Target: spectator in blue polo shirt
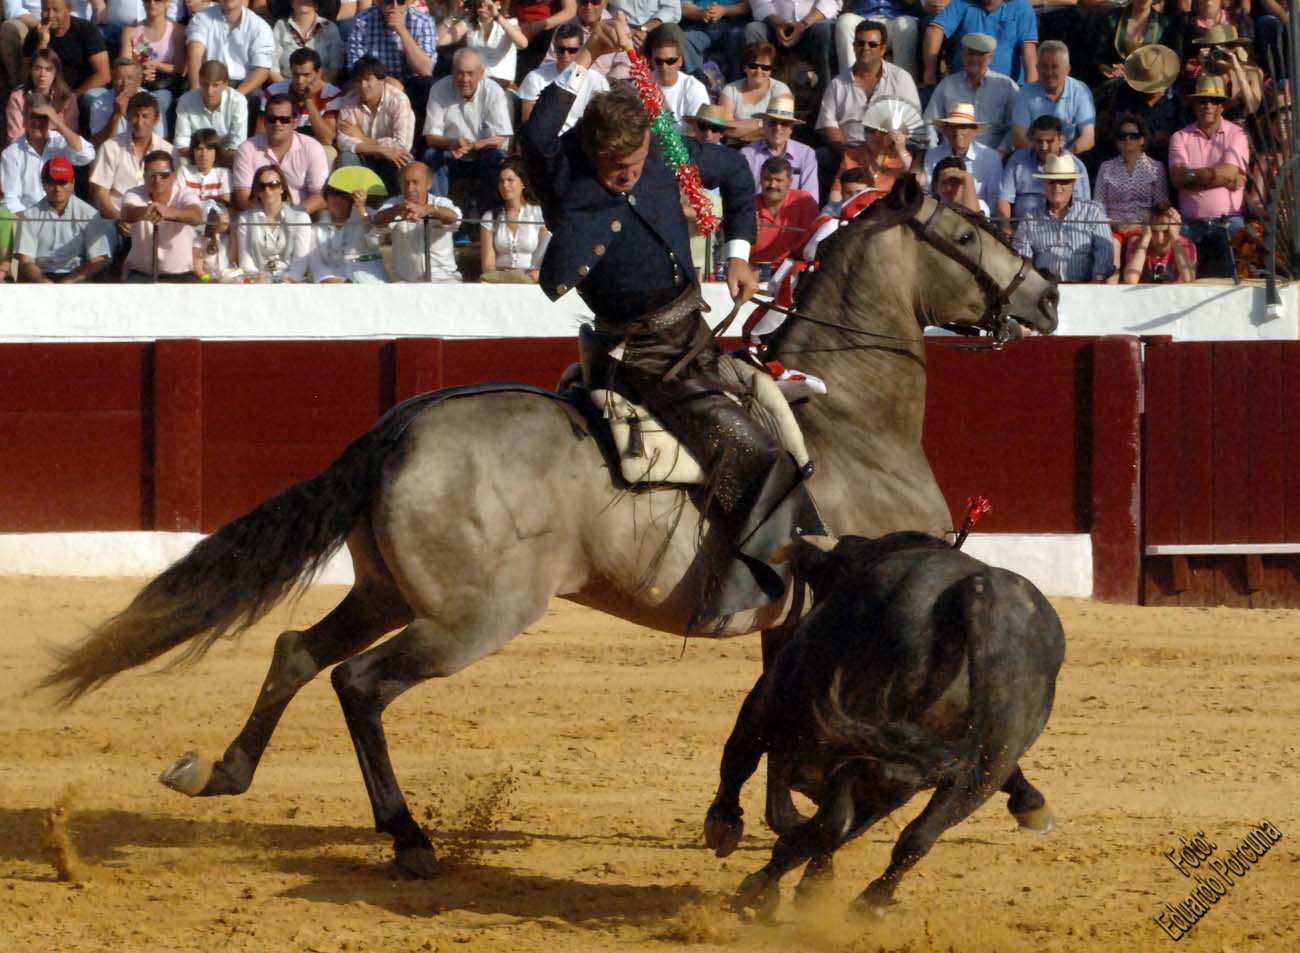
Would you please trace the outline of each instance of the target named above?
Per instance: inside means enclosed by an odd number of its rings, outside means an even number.
[[[1027,134],[1029,124],[1040,115],[1053,115],[1061,121],[1066,149],[1078,156],[1095,146],[1095,108],[1092,94],[1086,85],[1070,76],[1069,50],[1062,41],[1053,40],[1042,43],[1038,50],[1039,81],[1025,85],[1018,94],[1012,114],[1012,137],[1016,149],[1029,145]]]
[[[1021,83],[1037,81],[1037,22],[1035,13],[1028,0],[931,0],[930,8],[945,4],[927,28],[923,41],[923,86],[934,86],[938,80],[939,56],[945,39],[953,39],[958,45],[966,33],[983,33],[995,38],[997,45],[990,68]],[[952,72],[961,70],[959,49],[954,56]]]
[[[1034,119],[1029,128],[1029,146],[1015,151],[1008,159],[1003,172],[996,208],[998,218],[1006,223],[1014,212],[1017,217],[1021,216],[1026,197],[1043,195],[1042,179],[1038,175],[1049,158],[1060,155],[1067,157],[1080,174],[1073,191],[1074,196],[1082,200],[1092,199],[1089,180],[1082,162],[1078,158],[1064,151],[1061,122],[1052,115],[1044,115]]]

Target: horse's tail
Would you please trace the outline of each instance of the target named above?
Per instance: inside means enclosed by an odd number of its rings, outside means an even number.
[[[190,643],[173,665],[197,662],[222,636],[234,637],[250,627],[300,583],[304,587],[337,549],[371,506],[387,457],[412,417],[423,408],[412,403],[395,408],[369,432],[353,442],[329,468],[315,477],[295,485],[197,543],[191,551],[147,584],[126,609],[95,628],[77,646],[56,650],[57,666],[38,686],[58,689],[62,703],[70,703],[120,673],[148,662],[185,643]]]

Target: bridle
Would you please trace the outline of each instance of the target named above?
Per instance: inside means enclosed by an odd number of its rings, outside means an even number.
[[[974,214],[935,197],[935,206],[923,222],[915,215],[926,196],[918,192],[917,199],[902,207],[893,208],[888,214],[873,215],[869,226],[855,237],[864,240],[899,225],[908,226],[919,240],[938,251],[970,273],[984,294],[986,307],[981,319],[973,325],[988,331],[992,347],[1000,347],[1014,337],[1010,313],[1011,298],[1033,269],[1032,259],[1019,255],[1020,265],[1015,275],[1004,285],[997,282],[981,265],[984,244],[980,242],[980,254],[973,259],[938,229],[938,221],[946,208],[972,220]],[[874,332],[813,317],[795,308],[787,308],[772,302],[763,302],[763,306],[800,320],[857,335],[901,341],[912,339]],[[970,224],[979,231],[989,231],[979,222],[971,220]],[[1007,248],[1012,247],[995,233],[989,233]]]

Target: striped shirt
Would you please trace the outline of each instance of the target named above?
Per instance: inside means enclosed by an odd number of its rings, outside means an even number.
[[[1013,242],[1016,252],[1032,259],[1038,269],[1051,273],[1064,282],[1089,282],[1107,277],[1115,270],[1112,237],[1104,209],[1096,202],[1073,198],[1062,220],[1049,213],[1041,196],[1027,199]]]
[[[374,140],[382,147],[394,147],[410,150],[413,144],[415,119],[411,105],[403,90],[385,83],[381,101],[373,111],[361,101],[355,90],[343,97],[338,121],[339,129],[336,140],[338,151],[355,152],[362,139],[343,131],[345,126],[355,126],[362,136]]]

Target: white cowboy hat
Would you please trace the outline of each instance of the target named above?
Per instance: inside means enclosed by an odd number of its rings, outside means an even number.
[[[957,125],[973,125],[980,126],[985,125],[976,118],[974,105],[969,103],[954,103],[946,116],[936,119],[934,122]]]
[[[1078,169],[1072,154],[1050,155],[1044,162],[1040,170],[1033,174],[1033,178],[1047,180],[1077,180],[1082,174]]]

